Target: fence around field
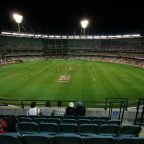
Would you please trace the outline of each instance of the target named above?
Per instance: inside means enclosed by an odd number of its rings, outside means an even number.
[[[114,108],[119,108],[121,104],[121,103],[125,104],[125,109],[127,110],[128,107],[135,107],[137,106],[138,98],[133,99],[123,98],[108,98],[104,99],[100,101],[83,101],[83,103],[86,107],[93,108],[104,108],[106,110],[110,107],[112,106]],[[6,106],[10,105],[23,107],[25,106],[29,106],[32,101],[35,101],[36,102],[38,106],[42,107],[44,106],[46,101],[48,101],[48,99],[46,100],[27,99],[20,100],[18,99],[9,99],[1,98],[0,101],[0,106]],[[57,103],[59,100],[55,101],[57,100],[49,100],[51,101],[51,105],[55,107],[56,105],[57,107]],[[62,106],[66,107],[70,101],[62,101]],[[78,101],[73,101],[76,106],[77,102]]]

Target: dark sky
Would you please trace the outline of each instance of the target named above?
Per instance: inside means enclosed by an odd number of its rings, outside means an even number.
[[[74,1],[66,0],[65,2],[61,0],[57,1],[47,0],[0,0],[0,31],[17,31],[17,26],[15,22],[12,17],[12,12],[18,12],[24,16],[23,21],[21,25],[21,31],[26,32],[38,33],[47,34],[80,34],[81,29],[80,24],[80,20],[83,18],[88,18],[90,21],[89,27],[87,29],[87,33],[92,34],[114,34],[137,33],[144,33],[144,19],[143,4],[139,2],[135,3],[131,1],[129,2],[125,0],[125,2],[120,1],[116,0],[112,2],[111,1],[93,0]]]

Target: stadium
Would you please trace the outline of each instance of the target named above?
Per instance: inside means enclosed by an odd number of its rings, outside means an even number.
[[[91,35],[86,33],[86,29],[88,21],[82,25],[82,32],[79,34],[50,34],[30,33],[21,31],[21,25],[22,17],[18,16],[21,20],[16,21],[18,24],[18,32],[10,31],[1,31],[0,36],[0,134],[0,144],[31,144],[35,143],[48,144],[73,144],[71,143],[81,144],[144,144],[144,138],[144,79],[144,38],[142,34],[137,33],[108,35],[109,34],[97,35]],[[45,102],[51,102],[50,107],[54,111],[56,110],[58,101],[62,102],[62,107],[66,112],[67,106],[76,108],[80,104],[86,106],[86,111],[84,115],[69,114],[57,115],[53,113],[49,115],[44,115],[37,110],[43,110]],[[29,115],[30,104],[35,102],[37,103],[36,115]],[[8,124],[5,127],[3,120]],[[72,106],[69,105],[73,102]]]
[[[85,36],[81,35],[73,36],[72,35],[68,36],[63,35],[61,36],[45,35],[18,33],[2,32],[0,37],[1,47],[1,84],[1,98],[11,98],[21,100],[47,100],[47,99],[55,101],[59,100],[66,101],[76,101],[80,100],[88,102],[104,102],[106,98],[127,98],[132,102],[144,95],[143,87],[144,83],[143,74],[144,74],[143,67],[144,47],[143,49],[143,37],[137,34],[133,35],[102,36],[91,36],[89,35]],[[9,75],[6,79],[2,79],[5,75]]]

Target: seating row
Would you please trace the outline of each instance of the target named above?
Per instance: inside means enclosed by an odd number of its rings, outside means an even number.
[[[98,117],[94,116],[93,117],[83,116],[77,116],[71,115],[57,116],[28,116],[24,115],[20,115],[16,117],[24,117],[37,118],[41,117],[41,118],[45,117],[46,118],[58,118],[63,119],[68,118],[72,119],[70,118],[75,119],[80,119],[78,118],[87,119],[93,120],[91,119],[97,119],[110,120],[110,118],[106,116],[102,117]]]
[[[28,134],[20,136],[15,133],[16,134],[1,134],[0,137],[0,144],[143,144],[144,142],[144,138],[128,137],[114,138],[110,136],[93,136],[93,135],[86,137],[84,137],[76,135],[64,135],[60,134],[53,136],[42,134]]]
[[[84,136],[87,135],[91,134],[98,135],[96,134],[105,135],[110,135],[115,137],[118,136],[132,136],[136,137],[140,135],[139,134],[141,130],[141,128],[137,126],[132,125],[122,126],[107,124],[106,124],[99,126],[95,124],[83,124],[79,125],[75,124],[62,124],[58,125],[54,123],[42,123],[38,124],[33,122],[22,122],[17,125],[17,132],[24,133],[45,133],[54,135],[60,133],[70,133],[84,135]]]
[[[42,122],[55,123],[59,125],[59,124],[64,123],[68,123],[72,124],[71,123],[80,125],[81,124],[91,124],[89,123],[101,125],[106,123],[107,124],[115,124],[120,125],[120,120],[107,120],[107,121],[100,119],[92,119],[94,120],[86,119],[82,119],[82,118],[75,120],[77,119],[67,118],[63,119],[57,118],[47,118],[49,119],[45,118],[33,118],[33,119],[29,117],[19,117],[21,118],[17,118],[17,123],[22,122],[34,122],[38,123],[38,124]]]

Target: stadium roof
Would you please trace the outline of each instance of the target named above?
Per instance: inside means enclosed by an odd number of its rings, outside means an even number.
[[[130,38],[137,38],[142,36],[139,34],[133,34],[117,35],[49,35],[39,34],[25,33],[9,32],[1,32],[1,35],[4,36],[9,36],[18,37],[37,38],[42,38],[47,39],[45,38],[54,39],[115,39]]]
[[[113,2],[107,1],[93,1],[87,1],[83,2],[77,1],[54,1],[56,0],[50,2],[46,0],[41,1],[33,0],[1,0],[0,7],[0,18],[1,16],[0,29],[2,31],[17,31],[17,26],[11,16],[13,12],[18,12],[23,15],[24,18],[21,27],[22,32],[34,33],[53,34],[75,34],[79,35],[81,32],[80,20],[83,18],[88,18],[90,21],[89,25],[86,31],[87,34],[95,34],[93,35],[101,34],[99,35],[105,34],[109,34],[116,35],[114,34],[139,33],[144,33],[144,22],[143,7],[142,9],[143,4],[136,2],[131,2],[127,4],[126,2],[118,1]]]

